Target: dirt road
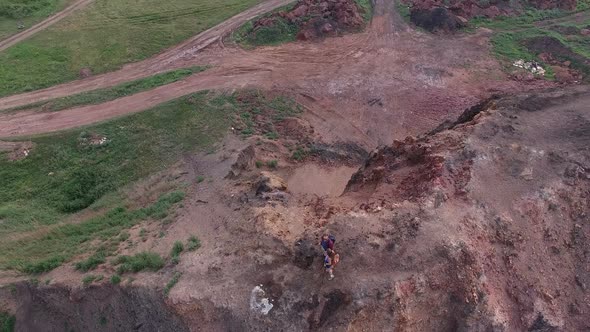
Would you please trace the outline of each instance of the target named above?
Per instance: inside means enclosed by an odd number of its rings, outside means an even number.
[[[362,134],[371,145],[389,144],[392,139],[429,130],[445,119],[452,117],[481,98],[497,92],[532,89],[552,84],[542,81],[519,83],[507,78],[499,64],[489,54],[488,32],[482,30],[478,33],[446,38],[436,37],[408,29],[390,1],[379,0],[375,4],[375,15],[371,25],[365,32],[317,42],[291,43],[276,47],[263,47],[250,51],[220,44],[204,49],[249,18],[287,3],[285,0],[267,2],[235,17],[229,21],[190,40],[152,59],[129,65],[119,71],[34,92],[0,99],[0,108],[7,108],[113,85],[165,70],[194,65],[213,65],[212,69],[175,83],[99,105],[85,106],[53,113],[41,113],[30,111],[0,115],[0,137],[22,136],[72,128],[143,110],[163,102],[195,91],[215,89],[235,89],[251,87],[288,91],[296,96],[307,96],[301,100],[307,106],[320,112],[318,119],[336,114],[333,130],[338,138],[346,134],[343,128],[364,128]],[[314,125],[326,125],[320,120]]]
[[[95,0],[77,0],[69,6],[63,10],[48,18],[36,24],[30,28],[11,36],[6,39],[0,41],[0,52],[8,48],[21,41],[26,39],[39,32],[58,22],[73,12],[77,10],[85,7]]]
[[[112,86],[183,66],[183,59],[194,56],[198,52],[216,42],[222,37],[251,19],[257,16],[292,2],[292,0],[272,0],[264,2],[241,13],[214,27],[201,33],[174,47],[147,60],[126,65],[120,70],[90,77],[88,78],[54,86],[49,88],[7,97],[0,99],[0,110],[25,105],[36,102],[57,98],[82,92]]]

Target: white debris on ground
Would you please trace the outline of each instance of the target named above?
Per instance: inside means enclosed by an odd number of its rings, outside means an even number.
[[[89,139],[91,140],[87,143],[94,146],[101,146],[105,145],[108,141],[108,138],[105,136],[98,136],[98,135]]]
[[[252,290],[250,300],[250,308],[255,311],[262,313],[263,315],[267,315],[273,307],[273,304],[270,303],[269,299],[264,297],[266,293],[261,286],[255,286]]]
[[[514,62],[513,66],[524,69],[534,74],[544,76],[546,72],[544,68],[537,62],[535,61],[525,62],[525,61],[521,59]]]

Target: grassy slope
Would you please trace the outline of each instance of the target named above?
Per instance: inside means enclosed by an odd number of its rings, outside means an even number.
[[[260,2],[260,0],[173,0],[166,1],[146,0],[113,1],[107,0],[97,0],[92,4],[83,10],[72,15],[46,30],[0,53],[0,96],[38,89],[76,79],[81,68],[90,68],[94,74],[119,69],[123,64],[147,58],[196,34]]]
[[[193,67],[175,70],[159,74],[149,77],[125,83],[109,88],[93,90],[74,95],[33,104],[26,105],[12,109],[0,110],[0,112],[9,112],[34,108],[41,111],[52,112],[83,105],[99,104],[150,89],[175,82],[193,74],[200,72],[206,69],[205,67]]]
[[[30,239],[10,241],[10,235],[34,230],[41,226],[59,223],[69,214],[87,207],[108,193],[158,170],[164,169],[186,152],[205,149],[217,141],[224,135],[231,123],[231,115],[236,108],[235,99],[231,96],[207,97],[205,93],[199,93],[163,104],[151,110],[87,128],[32,139],[36,146],[28,158],[13,163],[0,155],[0,218],[3,226],[0,233],[3,239],[0,249],[0,267],[21,267],[24,259],[44,259],[51,256],[43,242],[38,239],[32,244],[36,247],[23,252],[21,258],[19,248],[29,245]],[[103,146],[89,146],[81,143],[88,133],[101,134],[109,139]],[[115,211],[116,216],[126,219],[130,216],[121,216]]]
[[[60,11],[74,1],[72,0],[38,0],[34,1],[26,0],[2,0],[0,3],[0,40],[4,39],[21,31],[18,27],[19,22],[22,22],[26,29],[48,17]],[[14,9],[8,10],[2,10],[3,5],[10,5]],[[16,9],[19,5],[28,8],[26,11]]]

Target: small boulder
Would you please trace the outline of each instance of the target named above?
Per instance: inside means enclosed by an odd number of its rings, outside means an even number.
[[[90,68],[82,68],[79,72],[79,77],[82,78],[87,78],[91,76],[92,76],[92,72]]]
[[[581,35],[586,36],[590,36],[590,29],[581,29],[580,32]]]
[[[231,169],[227,177],[230,178],[236,178],[240,175],[242,171],[248,170],[254,163],[255,155],[255,149],[252,144],[244,149],[240,152],[235,163],[231,167]]]
[[[334,27],[329,23],[325,23],[322,27],[321,29],[322,33],[329,33],[333,31],[334,31]]]

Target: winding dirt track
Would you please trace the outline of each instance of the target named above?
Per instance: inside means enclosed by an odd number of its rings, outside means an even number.
[[[73,12],[77,10],[85,7],[95,0],[77,0],[69,6],[63,10],[34,25],[30,28],[9,37],[5,39],[0,41],[0,52],[29,37],[41,31],[58,22]]]
[[[129,64],[116,71],[94,76],[84,79],[54,86],[49,88],[6,97],[0,99],[0,110],[21,106],[37,102],[66,96],[86,91],[108,87],[144,77],[151,76],[158,73],[183,66],[182,60],[195,54],[214,43],[218,42],[221,38],[256,16],[260,15],[292,2],[294,0],[270,0],[262,3],[234,16],[226,21],[191,38],[180,44],[144,61]]]
[[[213,65],[212,69],[190,76],[184,80],[98,105],[85,106],[51,113],[28,111],[0,114],[0,137],[33,135],[86,125],[146,109],[166,101],[200,90],[230,90],[250,87],[281,90],[292,94],[312,112],[307,115],[315,126],[322,126],[334,141],[348,140],[352,134],[370,148],[378,144],[390,144],[392,140],[431,129],[443,120],[452,117],[482,98],[494,93],[533,89],[550,84],[546,82],[519,83],[508,79],[497,62],[489,56],[489,32],[484,30],[476,34],[444,38],[428,35],[409,29],[396,12],[393,0],[376,0],[374,18],[369,28],[362,33],[327,39],[317,43],[291,43],[276,47],[264,47],[249,51],[233,47],[225,47],[221,38],[247,20],[260,14],[286,4],[290,0],[271,0],[251,9],[192,39],[151,59],[126,66],[118,71],[33,92],[0,99],[0,109],[22,105],[113,85],[175,68],[196,65]]]

